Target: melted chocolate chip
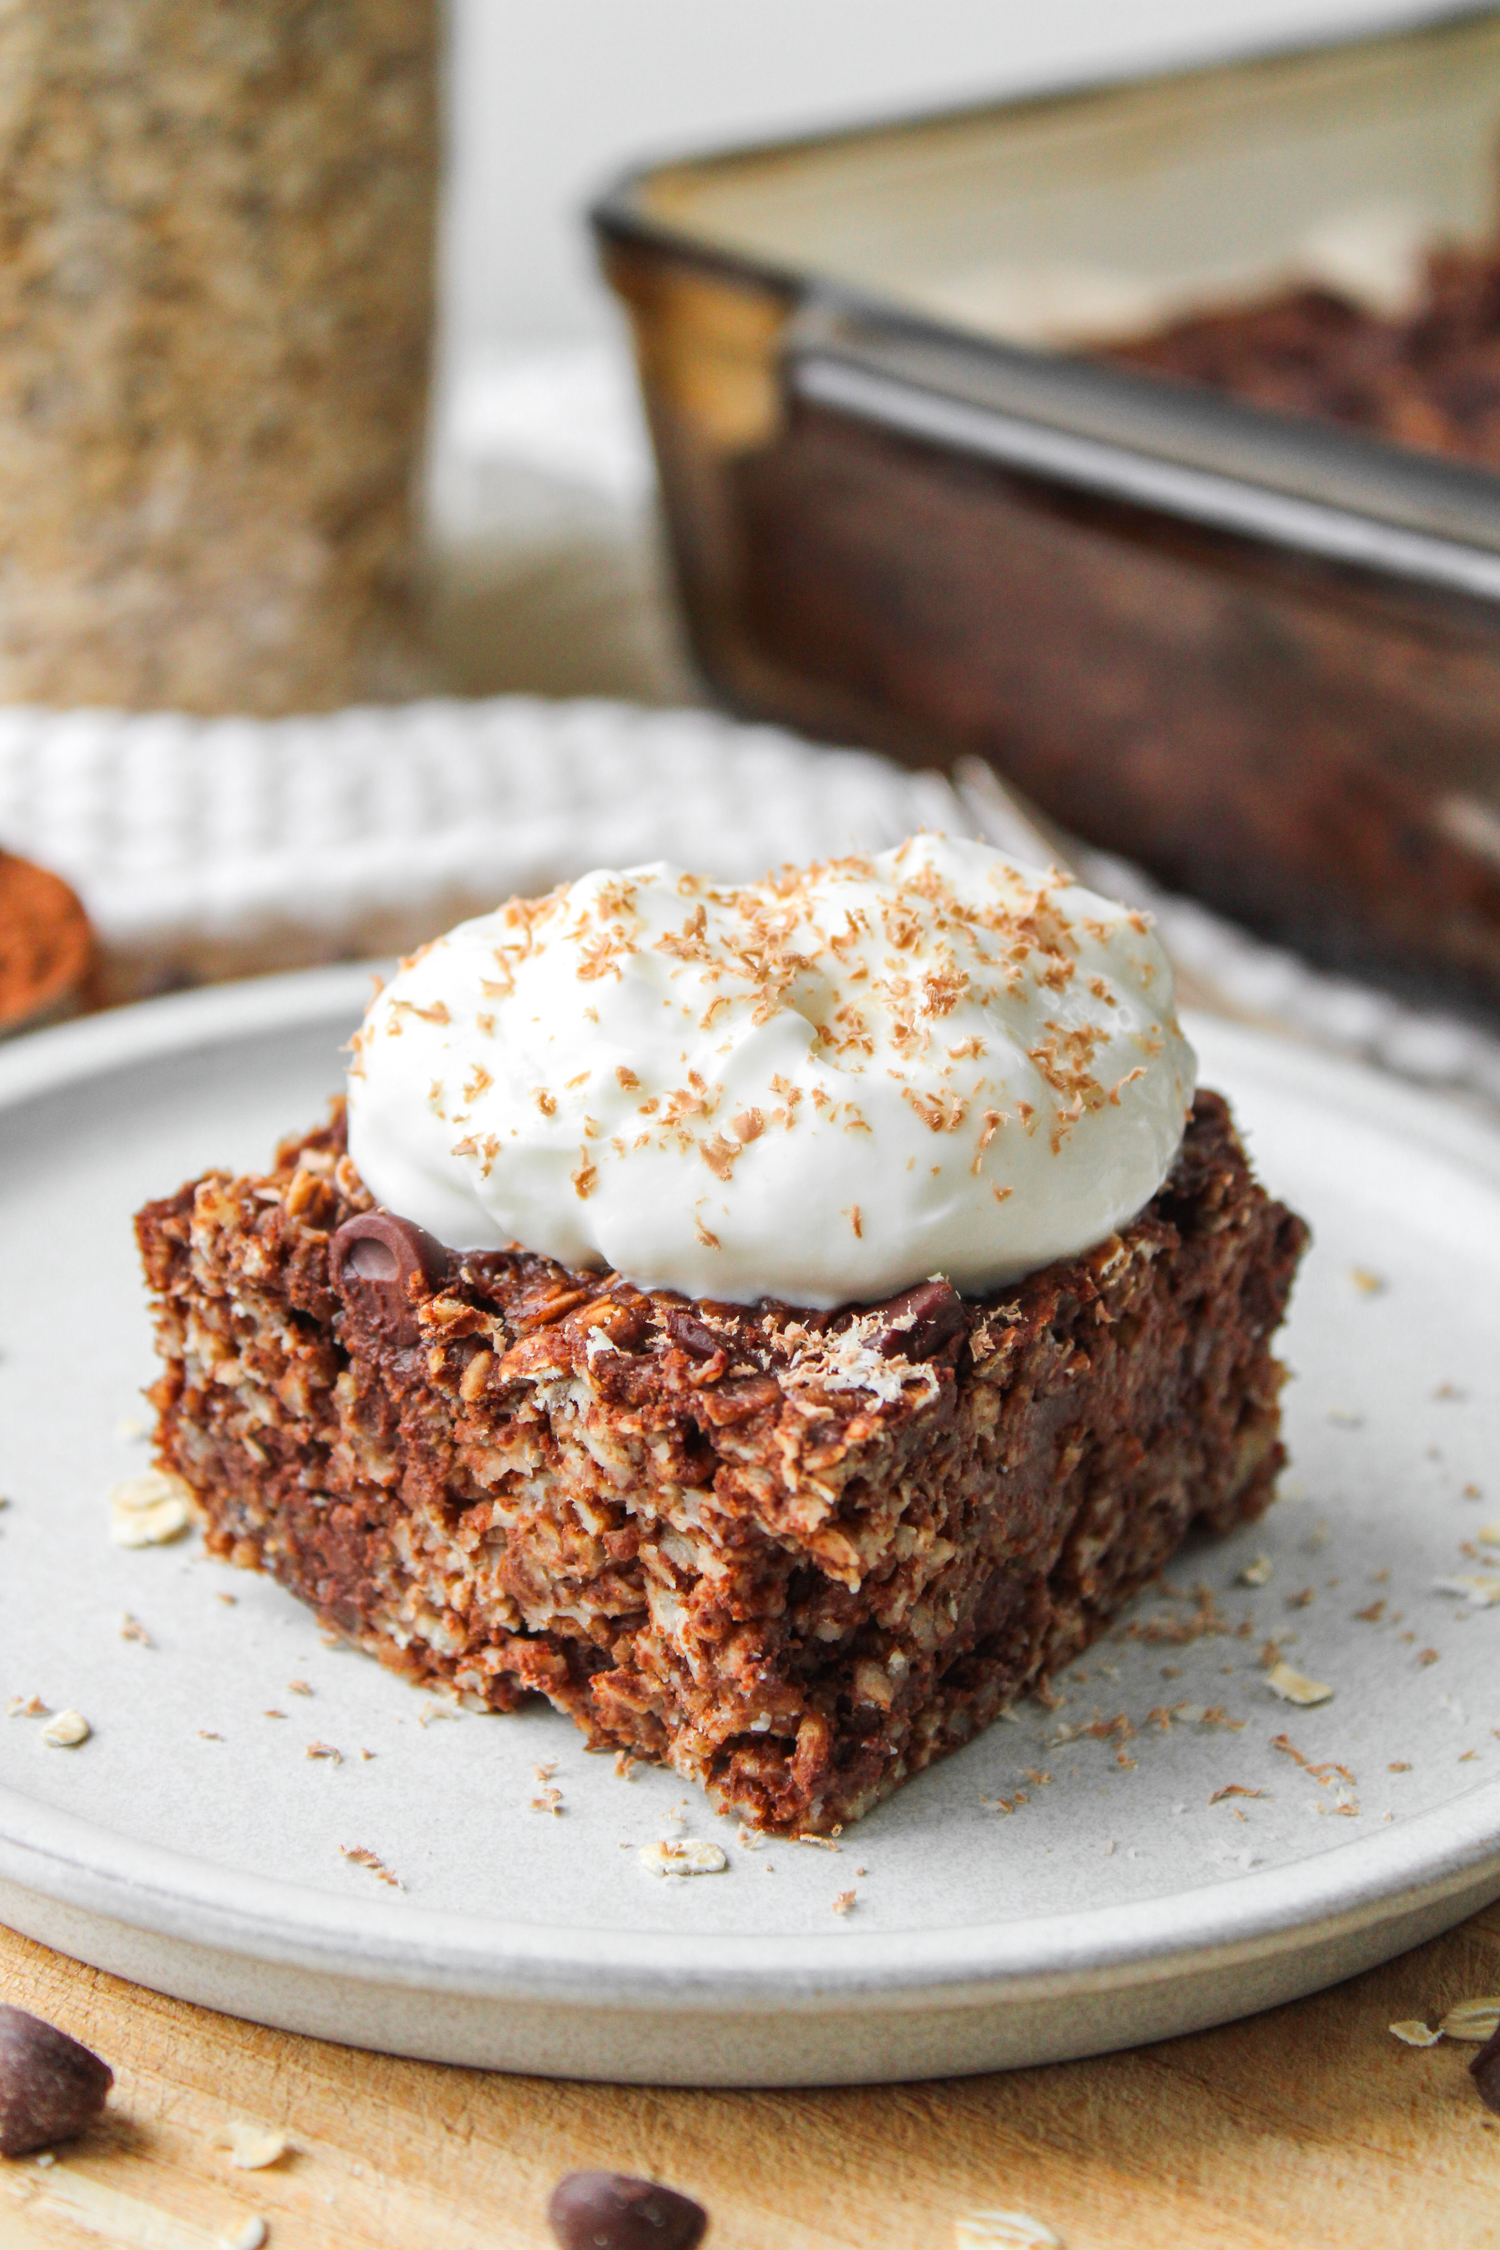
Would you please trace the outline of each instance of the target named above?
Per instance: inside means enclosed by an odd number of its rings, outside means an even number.
[[[900,1294],[878,1308],[885,1318],[871,1341],[883,1358],[900,1356],[914,1363],[934,1357],[967,1324],[962,1298],[946,1280],[929,1280]]]
[[[684,1311],[670,1310],[665,1315],[664,1326],[674,1342],[690,1354],[701,1359],[709,1359],[723,1347],[724,1339],[702,1321]]]
[[[696,2250],[708,2225],[707,2214],[701,2205],[677,2191],[643,2179],[600,2172],[579,2171],[567,2175],[556,2185],[548,2204],[548,2219],[561,2250]]]
[[[1500,2113],[1500,2029],[1496,2030],[1472,2058],[1469,2067],[1481,2098],[1491,2110]]]
[[[421,1336],[412,1295],[412,1283],[420,1284],[419,1294],[439,1287],[448,1275],[450,1260],[446,1248],[415,1224],[381,1209],[349,1220],[337,1230],[330,1245],[330,1275],[357,1333],[354,1340],[402,1348],[416,1344]]]
[[[114,2079],[111,2069],[89,2049],[49,2023],[10,2005],[0,2005],[0,2155],[13,2159],[80,2133],[101,2110]]]

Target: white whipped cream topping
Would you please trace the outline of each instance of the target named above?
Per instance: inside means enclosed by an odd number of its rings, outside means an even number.
[[[879,1299],[936,1272],[976,1294],[1094,1245],[1136,1214],[1163,1181],[1179,1144],[1196,1062],[1176,1023],[1170,968],[1145,919],[1050,872],[1021,869],[987,846],[925,833],[874,859],[850,858],[740,886],[721,886],[663,864],[593,873],[539,901],[517,901],[461,925],[410,960],[372,1004],[355,1044],[349,1091],[350,1154],[377,1200],[458,1249],[520,1244],[574,1267],[613,1268],[639,1285],[746,1303],[766,1295],[814,1307]]]

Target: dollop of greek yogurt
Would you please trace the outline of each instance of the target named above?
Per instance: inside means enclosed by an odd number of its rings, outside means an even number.
[[[412,958],[373,1002],[355,1042],[349,1085],[350,1154],[376,1200],[458,1249],[518,1244],[576,1268],[614,1269],[639,1286],[737,1302],[773,1297],[817,1308],[878,1299],[938,1272],[964,1293],[980,1294],[1101,1241],[1143,1208],[1170,1170],[1194,1089],[1195,1059],[1176,1022],[1171,972],[1146,918],[1050,872],[1020,867],[986,845],[924,833],[877,857],[850,857],[730,887],[660,864],[592,873],[538,900],[518,900],[459,926]]]

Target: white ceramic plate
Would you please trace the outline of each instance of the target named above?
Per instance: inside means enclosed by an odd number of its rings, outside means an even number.
[[[325,1646],[311,1617],[271,1583],[204,1560],[193,1543],[129,1552],[109,1541],[106,1492],[148,1459],[122,1428],[152,1367],[129,1214],[207,1165],[258,1166],[278,1136],[318,1115],[367,989],[362,971],[338,970],[199,993],[40,1034],[0,1054],[0,1538],[0,1693],[82,1710],[95,1731],[80,1749],[47,1748],[37,1719],[0,1717],[0,1914],[17,1929],[148,1985],[270,2023],[392,2051],[558,2074],[681,2083],[807,2083],[913,2077],[1059,2058],[1200,2027],[1324,1985],[1440,1930],[1500,1892],[1500,1615],[1433,1588],[1435,1579],[1500,1567],[1480,1532],[1500,1511],[1494,1369],[1500,1357],[1500,1137],[1460,1112],[1373,1075],[1218,1023],[1195,1023],[1205,1079],[1231,1094],[1265,1178],[1316,1230],[1286,1340],[1291,1471],[1264,1524],[1186,1553],[1154,1594],[1063,1682],[1057,1709],[1032,1705],[905,1789],[832,1850],[745,1843],[672,1775],[641,1768],[624,1780],[551,1712],[451,1719],[364,1657]],[[728,1870],[692,1880],[653,1878],[636,1851],[671,1827],[674,1807],[689,1833],[722,1843]],[[1288,1634],[1287,1659],[1337,1691],[1318,1709],[1278,1703],[1259,1659],[1269,1634]],[[388,1889],[345,1848],[373,1852],[406,1886]],[[1246,1588],[1237,1574],[1264,1552],[1270,1579]],[[153,1645],[120,1637],[129,1611]]]

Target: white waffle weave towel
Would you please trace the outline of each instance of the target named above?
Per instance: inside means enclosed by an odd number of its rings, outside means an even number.
[[[106,946],[108,997],[129,998],[204,980],[400,952],[514,892],[534,893],[593,867],[665,858],[729,880],[750,877],[777,863],[890,845],[924,824],[1022,849],[995,794],[859,752],[817,748],[774,728],[743,726],[705,711],[509,697],[348,710],[331,716],[273,721],[0,709],[0,843],[57,869],[78,887]],[[1444,1015],[1416,1011],[1358,983],[1321,974],[1187,901],[1159,892],[1136,867],[1078,850],[1078,872],[1098,889],[1151,909],[1174,960],[1224,1005],[1426,1081],[1456,1085],[1500,1106],[1500,1040]]]

